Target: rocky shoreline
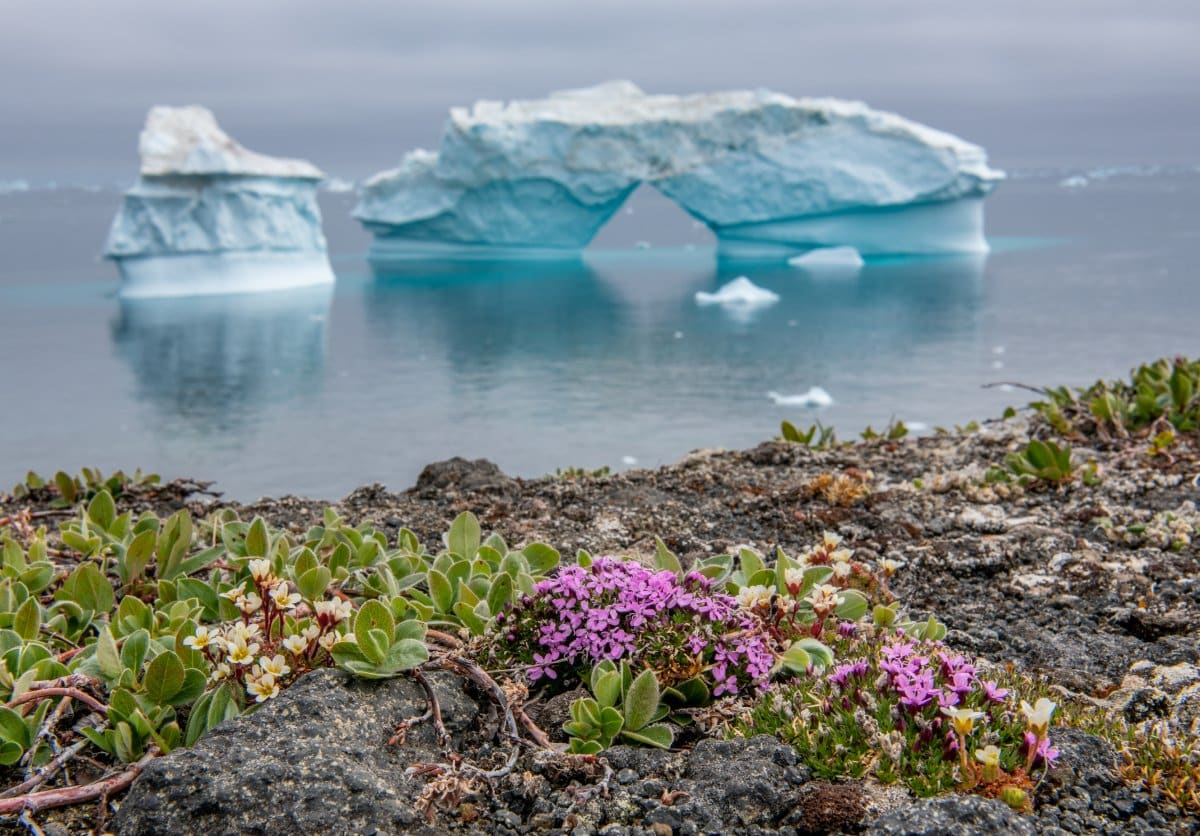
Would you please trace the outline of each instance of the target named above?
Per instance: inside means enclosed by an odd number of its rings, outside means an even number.
[[[1098,479],[1026,485],[988,479],[987,470],[1048,429],[1038,415],[987,423],[975,431],[822,449],[778,441],[739,452],[697,451],[672,466],[597,477],[512,479],[488,462],[455,460],[428,466],[413,488],[400,494],[365,486],[331,506],[351,523],[370,522],[393,539],[403,525],[432,546],[460,511],[469,510],[512,545],[542,541],[562,551],[652,557],[658,535],[685,563],[745,546],[800,551],[827,531],[836,532],[862,556],[902,561],[892,590],[913,614],[933,612],[949,627],[949,646],[1047,678],[1061,698],[1131,722],[1159,719],[1191,742],[1200,730],[1200,516],[1196,438],[1181,434],[1167,456],[1150,456],[1145,440],[1095,440],[1090,450],[1075,442],[1075,456],[1095,462]],[[1196,832],[1200,817],[1134,780],[1112,743],[1078,729],[1056,729],[1061,762],[1037,791],[1032,815],[1015,814],[1000,802],[967,795],[915,802],[901,789],[814,780],[788,747],[770,738],[704,740],[688,753],[614,747],[598,759],[562,758],[531,750],[502,778],[446,789],[446,804],[432,804],[418,765],[438,758],[432,728],[414,728],[403,745],[386,745],[395,723],[420,713],[421,690],[407,677],[378,684],[350,681],[338,671],[312,673],[254,714],[226,722],[189,748],[153,761],[122,802],[113,824],[118,832],[388,832],[753,833]],[[435,678],[455,750],[487,763],[497,722],[486,701],[447,673]],[[288,497],[229,508],[298,533],[319,522],[326,503]],[[226,506],[169,487],[125,496],[125,507],[170,511],[185,504],[198,516]],[[562,706],[533,696],[527,711],[547,731],[556,732]]]

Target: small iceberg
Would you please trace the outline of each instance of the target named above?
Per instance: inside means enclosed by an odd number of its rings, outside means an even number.
[[[864,261],[858,250],[851,246],[839,246],[818,248],[788,259],[788,265],[812,271],[846,273],[856,273],[864,266]]]
[[[797,406],[812,409],[830,407],[834,402],[832,396],[825,390],[818,386],[813,386],[806,392],[796,395],[782,395],[774,390],[767,393],[768,397],[778,406]]]
[[[780,300],[780,296],[772,291],[755,285],[745,276],[740,276],[719,288],[715,293],[699,291],[694,294],[696,303],[703,306],[714,305],[741,308],[752,308],[774,304]]]
[[[250,151],[227,135],[207,108],[191,107],[152,107],[139,139],[140,169],[138,181],[126,193],[109,233],[104,255],[117,263],[123,280],[120,294],[124,297],[190,296],[268,291],[332,284],[335,278],[328,260],[316,192],[324,174],[307,161],[272,157]]]
[[[1059,182],[1059,186],[1064,188],[1073,189],[1083,188],[1088,186],[1090,181],[1087,177],[1080,175],[1076,175],[1065,178]]]

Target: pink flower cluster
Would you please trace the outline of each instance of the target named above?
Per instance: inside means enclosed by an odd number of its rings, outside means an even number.
[[[569,566],[536,585],[534,595],[526,597],[496,620],[503,633],[500,653],[528,662],[527,675],[531,682],[556,679],[562,669],[586,669],[603,660],[626,661],[658,670],[699,668],[707,670],[714,683],[713,695],[736,693],[740,683],[763,688],[775,660],[755,620],[738,612],[735,598],[712,590],[710,581],[698,573],[690,573],[681,580],[671,571],[653,571],[635,562],[601,557],[588,567]]]

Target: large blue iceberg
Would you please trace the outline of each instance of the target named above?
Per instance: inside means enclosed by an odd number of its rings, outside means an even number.
[[[680,96],[646,94],[630,82],[618,81],[584,89],[558,92],[541,101],[478,102],[470,109],[452,108],[438,151],[416,150],[406,155],[397,168],[379,173],[364,183],[355,215],[375,236],[370,255],[376,260],[443,255],[494,257],[560,256],[578,253],[641,183],[651,184],[714,231],[723,257],[784,259],[818,247],[851,246],[865,255],[985,252],[982,200],[1004,175],[988,166],[984,149],[954,136],[860,103],[828,98],[794,98],[763,90]]]
[[[316,193],[324,174],[306,161],[265,156],[245,149],[222,131],[210,110],[194,107],[152,107],[140,137],[140,179],[127,193],[110,230],[104,255],[116,261],[123,275],[122,295],[129,297],[249,292],[332,283],[334,277],[328,261]]]

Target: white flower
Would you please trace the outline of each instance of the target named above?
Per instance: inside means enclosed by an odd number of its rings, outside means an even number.
[[[239,640],[229,643],[227,650],[227,661],[236,665],[247,665],[252,663],[260,647],[259,643],[247,643],[243,640]]]
[[[752,609],[762,604],[769,604],[774,594],[774,590],[762,585],[755,585],[743,588],[738,592],[737,599],[739,606],[748,609]]]
[[[250,592],[250,593],[239,596],[234,603],[243,614],[249,615],[257,611],[261,607],[262,601],[256,592]]]
[[[985,716],[983,712],[968,709],[950,708],[941,708],[943,714],[950,718],[956,731],[961,735],[965,736],[973,731],[975,722]]]
[[[190,636],[184,638],[182,644],[197,651],[203,651],[210,646],[219,651],[221,649],[222,639],[218,636],[210,632],[209,628],[205,626],[198,626],[195,631],[194,635]]]
[[[249,694],[255,697],[256,703],[261,703],[278,695],[279,691],[279,687],[274,676],[268,673],[263,673],[262,675],[254,679],[247,680],[246,689]]]
[[[904,565],[902,562],[889,558],[885,558],[878,563],[885,576],[890,577],[900,568]]]
[[[844,579],[850,576],[852,569],[851,563],[845,562],[834,562],[831,567],[833,571],[833,576],[840,579]]]
[[[838,549],[830,553],[830,559],[833,564],[847,563],[851,560],[852,552],[847,549]]]
[[[235,622],[228,629],[226,636],[226,642],[240,642],[243,644],[249,642],[258,636],[261,631],[260,625],[256,623],[251,624],[247,624],[243,622]]]
[[[353,606],[351,602],[338,599],[319,601],[315,603],[314,609],[318,619],[325,623],[336,624],[348,618],[353,613]]]
[[[310,623],[304,627],[301,633],[306,642],[311,642],[319,637],[321,633],[321,628],[315,624]]]
[[[270,581],[274,579],[274,575],[270,561],[266,559],[254,559],[249,561],[248,567],[252,577],[255,582],[262,585],[268,585]]]
[[[989,745],[981,749],[976,750],[975,755],[976,759],[986,767],[995,767],[999,765],[1001,750],[995,745]]]
[[[351,601],[347,600],[337,599],[334,603],[334,613],[337,621],[339,622],[348,618],[353,614],[353,605]]]
[[[286,581],[279,581],[271,590],[270,597],[275,606],[282,610],[290,610],[295,608],[299,603],[302,597],[297,593],[290,593],[288,585]]]
[[[841,543],[843,538],[838,534],[827,531],[823,533],[823,544],[826,549],[834,549]]]
[[[264,675],[270,675],[276,678],[282,678],[292,671],[281,654],[277,654],[272,659],[265,656],[260,657],[258,665]]]
[[[834,611],[844,600],[844,596],[838,594],[839,590],[830,584],[822,584],[815,587],[805,599],[810,603],[814,611],[820,616],[824,616]]]
[[[785,570],[785,584],[789,587],[795,587],[799,588],[803,584],[804,574],[804,570],[799,568],[789,568]]]
[[[321,636],[318,643],[326,652],[331,651],[332,648],[342,637],[335,632],[330,632]]]
[[[298,656],[304,653],[308,645],[308,641],[301,635],[292,634],[287,636],[282,642],[282,646],[291,653]]]
[[[1038,735],[1039,739],[1045,737],[1053,714],[1057,707],[1056,703],[1044,697],[1038,699],[1034,705],[1030,706],[1027,702],[1022,699],[1020,709],[1025,718],[1030,731]]]
[[[220,596],[232,602],[236,603],[237,599],[244,595],[244,588],[236,586],[220,594]]]
[[[232,673],[231,666],[223,661],[215,666],[213,671],[209,677],[209,681],[214,683],[222,681],[228,678]]]

